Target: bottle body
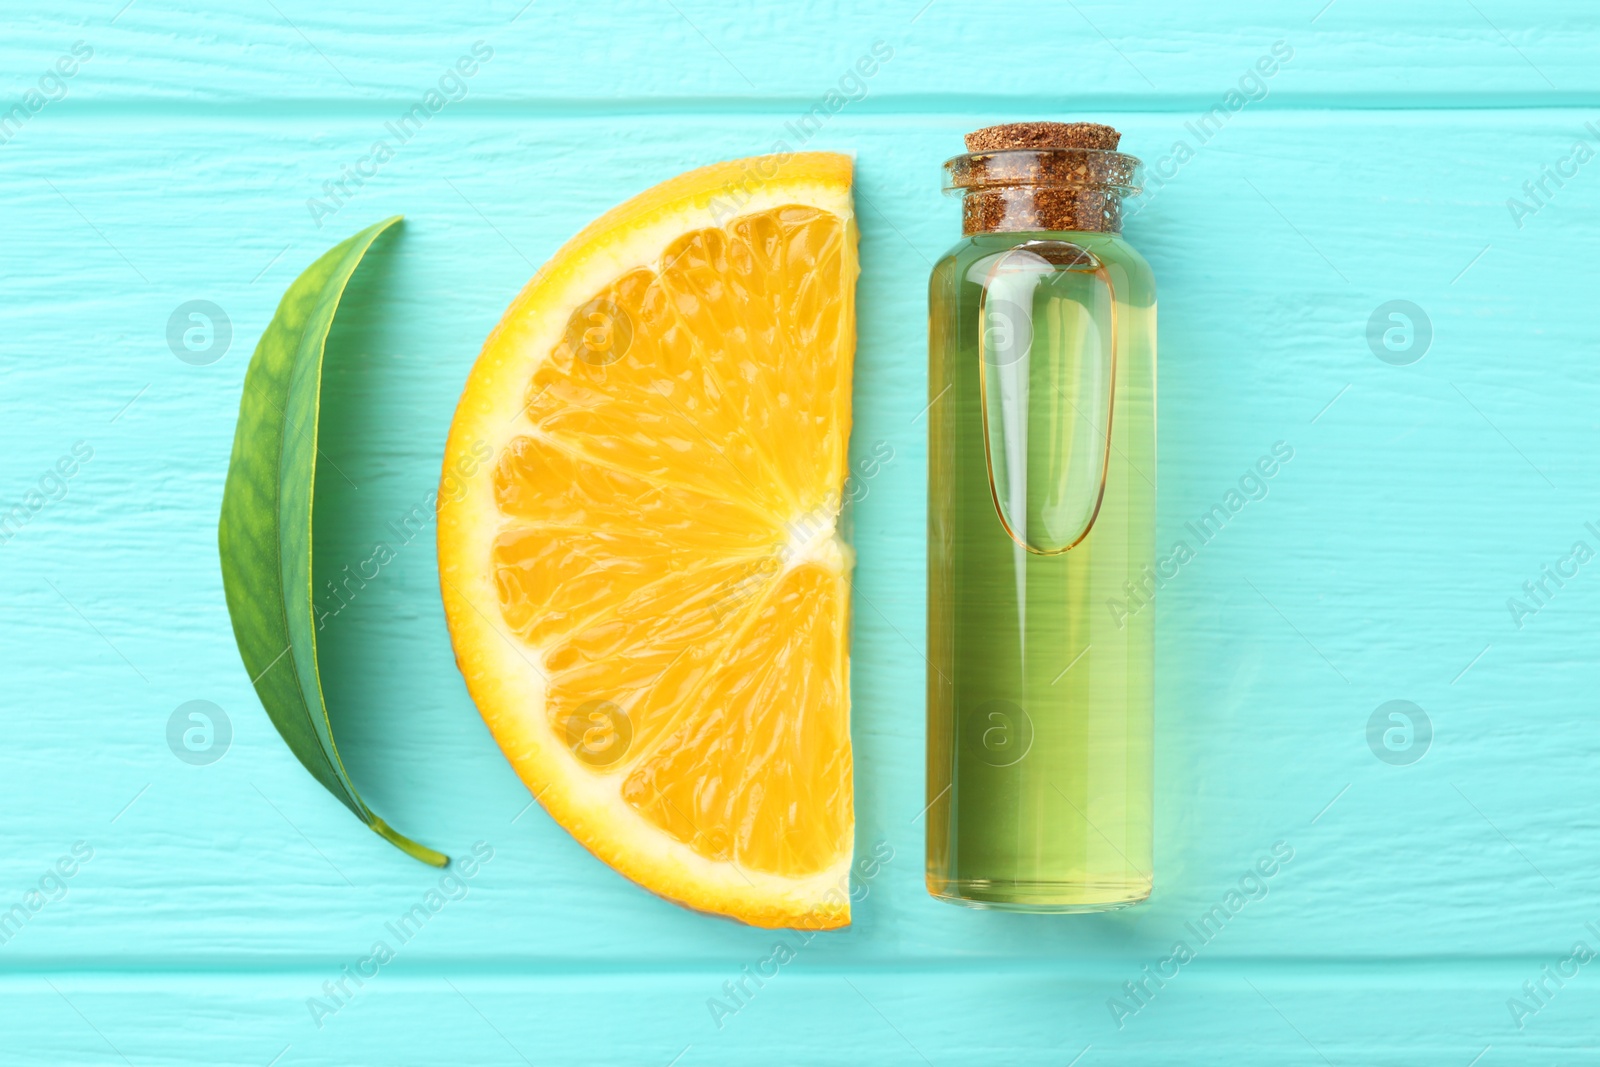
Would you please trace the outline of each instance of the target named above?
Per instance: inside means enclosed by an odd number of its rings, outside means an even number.
[[[930,283],[927,762],[927,886],[933,896],[973,906],[1046,911],[1098,911],[1142,901],[1151,888],[1155,474],[1155,292],[1149,265],[1117,232],[978,232],[963,239],[936,265]]]

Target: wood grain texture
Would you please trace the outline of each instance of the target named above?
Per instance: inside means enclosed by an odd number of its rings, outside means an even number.
[[[1600,162],[1587,162],[1518,227],[1505,203],[1583,140],[1598,148],[1600,10],[1575,3],[1294,4],[996,6],[1008,36],[975,31],[972,9],[949,2],[742,9],[707,3],[476,5],[134,2],[11,14],[0,44],[7,108],[79,38],[96,54],[0,151],[1,515],[81,440],[94,455],[0,547],[0,673],[8,744],[0,749],[0,913],[81,839],[95,854],[0,950],[0,1061],[22,1064],[510,1063],[1070,1063],[1217,1063],[1461,1064],[1590,1064],[1600,976],[1587,965],[1517,1029],[1506,1003],[1600,926],[1595,638],[1600,562],[1587,564],[1517,628],[1505,603],[1600,527],[1592,251],[1600,237]],[[406,541],[395,528],[435,484],[453,403],[482,339],[535,267],[585,221],[650,184],[698,164],[767,149],[879,39],[896,52],[806,146],[856,152],[863,243],[854,453],[886,441],[895,452],[851,517],[858,556],[853,678],[860,846],[894,845],[849,931],[817,937],[719,1031],[705,1002],[770,951],[773,937],[660,903],[597,863],[529,802],[464,695],[438,604],[431,525]],[[1091,118],[1126,130],[1126,147],[1156,165],[1182,139],[1195,150],[1128,227],[1161,287],[1160,543],[1176,541],[1280,440],[1295,454],[1159,595],[1157,892],[1145,908],[1066,920],[967,912],[931,901],[921,887],[925,275],[960,227],[936,168],[974,125],[1022,117]],[[320,1029],[306,1006],[438,880],[359,826],[296,765],[257,704],[230,637],[213,538],[244,364],[286,284],[336,240],[396,212],[407,223],[357,274],[329,342],[316,555],[327,574],[389,542],[397,555],[326,630],[324,671],[341,750],[362,793],[391,821],[455,856],[484,840],[495,858]],[[479,38],[495,57],[319,229],[307,206]],[[1119,1030],[1105,1003],[1152,966],[1279,840],[1295,858]],[[167,750],[167,718],[192,698],[224,707],[235,735],[222,761],[195,768]],[[1436,733],[1423,760],[1394,767],[1368,748],[1368,717],[1393,698],[1426,708]],[[208,367],[180,362],[165,338],[174,307],[213,299],[232,319],[232,348]],[[1420,362],[1393,367],[1368,347],[1369,317],[1395,298],[1424,308],[1434,336]],[[1190,128],[1279,39],[1295,56],[1204,145]]]

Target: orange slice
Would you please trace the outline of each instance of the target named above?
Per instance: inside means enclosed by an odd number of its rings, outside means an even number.
[[[438,505],[441,588],[457,659],[473,699],[515,770],[552,816],[600,859],[650,890],[683,904],[760,925],[820,929],[846,925],[853,830],[848,669],[849,549],[836,534],[849,436],[857,259],[849,158],[823,152],[740,160],[682,174],[609,211],[557,252],[515,300],[489,338],[467,382],[449,437]]]

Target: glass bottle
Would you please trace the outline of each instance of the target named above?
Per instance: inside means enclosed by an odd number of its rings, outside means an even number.
[[[1151,890],[1155,465],[1155,291],[1150,267],[1120,234],[1123,198],[1138,192],[1139,160],[1114,151],[1120,134],[1106,126],[1028,122],[979,131],[966,139],[971,152],[946,162],[944,189],[963,200],[963,238],[934,266],[930,289],[926,883],[933,896],[967,906],[1057,912],[1105,910],[1143,901]]]

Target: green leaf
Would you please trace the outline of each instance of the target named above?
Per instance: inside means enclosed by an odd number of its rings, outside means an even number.
[[[275,727],[309,773],[371,828],[414,858],[436,866],[446,866],[448,858],[397,833],[371,811],[358,794],[338,755],[321,687],[312,592],[312,521],[322,369],[326,340],[347,283],[376,237],[401,219],[395,215],[360,232],[326,252],[288,287],[247,368],[219,526],[219,545],[227,604],[243,662]]]

